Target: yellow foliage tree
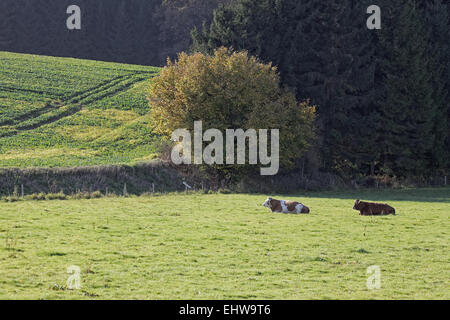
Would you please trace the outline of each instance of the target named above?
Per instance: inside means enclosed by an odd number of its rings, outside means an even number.
[[[293,93],[280,87],[280,78],[276,68],[270,64],[263,64],[245,51],[236,52],[223,47],[216,50],[212,56],[197,53],[190,55],[181,52],[175,62],[168,60],[167,65],[153,82],[149,91],[149,99],[151,106],[151,115],[155,131],[164,136],[170,138],[174,130],[181,128],[193,131],[195,121],[202,121],[204,130],[215,128],[225,132],[226,129],[280,129],[280,164],[285,167],[291,167],[296,159],[300,158],[307,149],[314,136],[315,107],[309,105],[308,101],[298,103]]]

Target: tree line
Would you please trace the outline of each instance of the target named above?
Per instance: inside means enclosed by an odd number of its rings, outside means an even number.
[[[421,176],[438,174],[449,170],[450,138],[448,120],[450,116],[450,88],[449,5],[440,0],[419,1],[409,0],[390,1],[386,0],[377,1],[382,11],[382,30],[368,30],[366,26],[366,10],[374,1],[332,0],[327,1],[305,0],[237,0],[230,6],[223,6],[216,10],[211,23],[193,31],[193,51],[208,53],[220,46],[232,47],[237,50],[247,50],[264,61],[270,61],[277,65],[284,85],[290,87],[300,99],[311,99],[311,103],[317,106],[319,138],[314,151],[318,156],[319,168],[334,171],[348,177],[362,175]]]
[[[0,5],[0,50],[56,56],[62,56],[157,66],[163,65],[168,57],[175,58],[178,52],[188,49],[191,41],[190,32],[192,28],[212,19],[213,10],[220,4],[228,4],[229,0],[85,0],[1,0]],[[66,26],[67,8],[71,5],[78,5],[81,10],[81,30],[68,30]]]

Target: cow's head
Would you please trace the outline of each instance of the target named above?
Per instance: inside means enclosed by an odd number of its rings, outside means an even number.
[[[264,207],[271,208],[272,206],[271,201],[272,203],[272,198],[269,197],[263,204]]]
[[[306,213],[309,214],[310,212],[310,211],[309,207],[303,205],[302,212],[302,213]]]
[[[355,201],[353,209],[356,210],[360,210],[361,205],[361,201],[359,199]]]

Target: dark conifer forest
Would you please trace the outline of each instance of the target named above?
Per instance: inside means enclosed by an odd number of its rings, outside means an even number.
[[[377,1],[382,11],[382,30],[368,30],[364,26],[367,18],[366,11],[373,1],[336,0],[332,1],[299,0],[236,0],[233,6],[219,9],[215,12],[212,24],[193,31],[194,50],[209,52],[220,46],[231,46],[236,49],[245,49],[264,60],[273,62],[279,68],[284,84],[296,92],[298,98],[311,100],[318,108],[319,139],[317,148],[321,161],[320,167],[349,176],[362,175],[425,176],[448,170],[450,150],[448,125],[450,101],[449,89],[450,63],[449,38],[449,5],[440,0],[420,1],[409,0],[389,1]]]
[[[167,56],[174,58],[178,52],[188,49],[191,41],[189,32],[192,28],[212,19],[213,11],[221,3],[226,3],[230,0],[69,0],[1,0],[0,5],[0,50],[58,56],[62,56],[157,66],[165,63]],[[67,30],[66,21],[69,16],[66,11],[70,5],[78,5],[81,9],[82,30]]]

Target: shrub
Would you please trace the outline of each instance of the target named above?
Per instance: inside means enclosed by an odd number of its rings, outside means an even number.
[[[270,64],[263,64],[246,52],[233,52],[229,49],[223,47],[216,50],[212,56],[197,53],[190,55],[182,52],[175,62],[168,60],[167,66],[162,69],[160,76],[154,79],[150,88],[148,97],[151,104],[151,114],[155,132],[169,139],[175,129],[184,128],[193,131],[195,121],[203,121],[203,131],[212,128],[220,129],[224,134],[226,129],[280,129],[280,164],[285,167],[292,167],[297,159],[304,154],[314,136],[315,107],[309,105],[309,101],[297,102],[294,94],[280,86],[280,77],[275,67]]]
[[[99,191],[95,191],[93,192],[92,192],[90,196],[91,196],[91,198],[95,199],[103,197],[103,194]]]
[[[83,191],[81,191],[71,195],[71,198],[76,200],[85,199],[91,199],[91,194],[89,192]]]
[[[217,191],[217,193],[222,194],[230,194],[233,192],[229,189],[221,188]]]
[[[14,196],[9,196],[4,198],[4,201],[7,202],[16,202],[20,201],[20,198],[17,196],[16,196],[12,195]]]
[[[30,198],[32,200],[38,200],[36,201],[45,200],[46,198],[46,194],[42,193],[35,193],[31,195],[26,197],[26,198]]]
[[[45,200],[66,200],[69,198],[62,192],[58,192],[60,193],[52,193],[48,194],[45,196]]]

